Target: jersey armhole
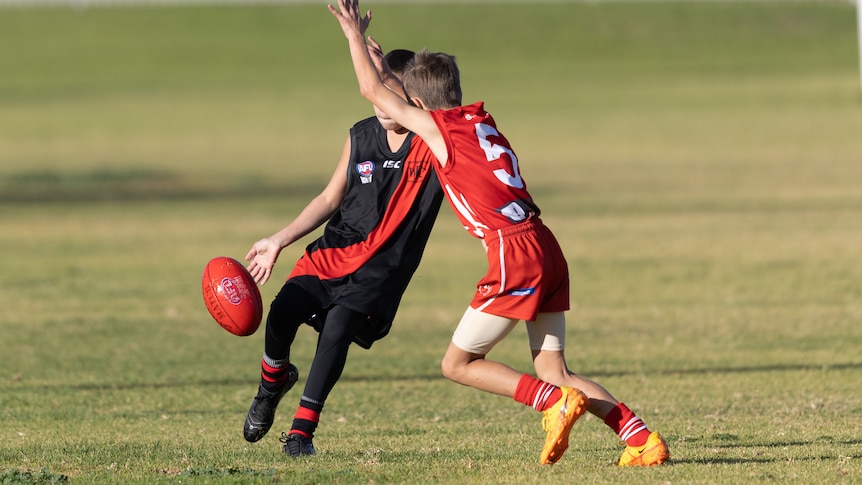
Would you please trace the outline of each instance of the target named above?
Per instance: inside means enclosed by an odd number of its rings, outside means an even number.
[[[454,147],[445,118],[444,110],[436,110],[431,112],[433,118],[443,138],[447,152],[447,162],[445,166],[443,165],[435,158],[438,167],[442,172],[447,173],[452,170],[456,162],[454,155],[455,152]]]

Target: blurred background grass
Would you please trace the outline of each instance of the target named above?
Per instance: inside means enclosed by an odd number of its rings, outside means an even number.
[[[649,190],[657,194],[686,188],[721,200],[720,188],[748,183],[758,192],[764,179],[780,176],[788,188],[810,185],[812,176],[838,191],[854,178],[845,164],[823,172],[806,161],[856,153],[855,118],[859,100],[852,6],[847,4],[625,4],[539,4],[524,14],[517,5],[386,5],[381,8],[376,9],[373,31],[385,47],[428,48],[456,53],[463,69],[465,101],[484,100],[502,119],[536,173],[530,180],[541,189],[559,189],[557,170],[571,171],[576,194],[611,183],[621,193]],[[3,196],[6,200],[43,198],[52,193],[109,197],[111,185],[122,194],[203,191],[226,185],[276,190],[293,181],[318,181],[328,175],[331,146],[340,146],[346,126],[370,111],[358,95],[342,43],[319,4],[281,7],[157,8],[3,10],[0,34],[0,97],[4,107],[0,120]],[[684,176],[666,177],[665,163]]]
[[[387,48],[437,49],[458,55],[467,103],[483,99],[520,156],[523,175],[569,257],[574,287],[568,346],[571,368],[599,380],[670,438],[676,465],[644,476],[608,469],[616,440],[595,420],[584,420],[574,452],[552,469],[533,469],[538,424],[518,406],[442,380],[438,360],[484,266],[479,249],[445,207],[391,335],[368,352],[355,351],[327,409],[319,437],[320,466],[281,462],[274,438],[256,447],[241,442],[238,429],[256,385],[263,334],[240,340],[219,329],[204,310],[198,285],[203,264],[214,255],[242,257],[253,242],[285,225],[326,183],[351,123],[372,113],[357,91],[344,42],[322,2],[318,5],[235,7],[12,8],[0,10],[0,311],[0,437],[0,464],[36,470],[44,466],[87,482],[152,482],[192,470],[214,480],[206,466],[275,469],[299,482],[436,481],[515,482],[573,472],[594,484],[650,480],[737,483],[750,480],[858,481],[860,411],[858,350],[862,344],[862,163],[862,112],[853,6],[845,2],[694,3],[364,4],[375,11],[371,33]],[[496,349],[493,357],[530,370],[522,327]],[[314,333],[302,331],[293,356],[306,369],[314,348]],[[285,249],[277,268],[284,277],[305,244]],[[379,406],[391,394],[411,398],[396,410]],[[293,403],[288,399],[275,427],[288,424]],[[279,288],[272,282],[262,290],[265,303]]]

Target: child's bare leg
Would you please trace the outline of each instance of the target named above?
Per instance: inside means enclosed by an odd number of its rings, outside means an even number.
[[[461,319],[441,364],[443,375],[454,382],[488,392],[513,398],[522,373],[515,370],[499,362],[486,360],[485,357],[495,345],[509,334],[518,321],[507,318],[489,314],[468,307]]]
[[[527,323],[530,346],[537,375],[541,380],[557,386],[577,388],[586,395],[589,400],[587,410],[603,420],[627,446],[619,462],[621,466],[641,466],[661,464],[669,458],[667,445],[658,433],[652,433],[643,421],[624,404],[616,400],[604,387],[593,381],[573,373],[568,368],[564,358],[565,338],[565,318],[562,312],[539,314],[535,321]]]
[[[573,373],[568,368],[564,357],[566,326],[565,314],[562,312],[540,313],[535,320],[526,323],[535,370],[538,378],[544,381],[559,387],[573,387],[582,391],[589,399],[588,411],[603,419],[619,403],[605,388],[593,381]]]
[[[588,411],[600,418],[604,419],[607,415],[619,402],[601,385],[591,380],[573,373],[567,369],[563,351],[532,350],[533,359],[536,372],[539,379],[559,387],[572,387],[581,390],[589,399]]]
[[[513,397],[519,380],[522,374],[503,364],[495,361],[486,360],[484,355],[466,352],[451,342],[441,364],[443,375],[454,382],[488,392],[509,397]]]

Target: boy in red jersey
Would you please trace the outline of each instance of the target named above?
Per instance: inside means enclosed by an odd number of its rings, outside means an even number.
[[[543,465],[557,462],[567,448],[572,426],[585,409],[604,420],[627,445],[618,465],[659,465],[669,458],[668,446],[658,433],[650,432],[644,422],[599,384],[569,371],[564,357],[565,313],[569,308],[568,266],[556,239],[540,218],[540,212],[520,174],[518,158],[481,102],[462,107],[459,73],[453,56],[421,51],[402,75],[403,91],[397,86],[387,87],[375,68],[368,50],[380,51],[373,38],[368,46],[364,34],[372,15],[359,13],[358,0],[338,0],[338,8],[328,7],[341,26],[348,43],[361,94],[390,115],[392,119],[421,137],[436,157],[435,168],[448,200],[467,231],[482,241],[490,267],[477,286],[477,291],[456,329],[441,365],[443,374],[454,382],[511,398],[544,413],[543,426],[548,433],[539,459]],[[488,352],[521,321],[525,319],[537,378],[485,358]],[[409,102],[400,96],[406,92]]]

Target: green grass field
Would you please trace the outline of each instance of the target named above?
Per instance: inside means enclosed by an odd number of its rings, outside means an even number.
[[[286,460],[276,438],[289,427],[299,391],[285,397],[271,434],[255,445],[244,442],[240,429],[257,384],[264,333],[238,338],[219,328],[205,311],[199,287],[204,262],[221,254],[241,259],[254,241],[284,226],[328,180],[350,124],[372,112],[358,94],[341,31],[322,3],[302,6],[63,9],[0,9],[0,379],[0,477],[3,483],[627,483],[862,483],[862,116],[855,15],[850,2],[782,3],[375,4],[371,33],[387,48],[428,48],[458,55],[466,102],[483,100],[517,150],[523,175],[568,255],[573,283],[567,353],[571,369],[599,381],[668,439],[673,461],[655,469],[618,469],[619,441],[596,417],[585,417],[573,430],[571,449],[551,468],[537,464],[543,436],[540,415],[510,400],[455,385],[440,377],[439,360],[485,266],[480,248],[445,207],[391,335],[368,351],[356,348],[323,414],[314,460]],[[525,331],[519,327],[490,357],[531,372]],[[305,244],[283,251],[275,280],[262,288],[264,302],[270,301]],[[315,332],[303,328],[292,355],[302,374],[314,353]]]

